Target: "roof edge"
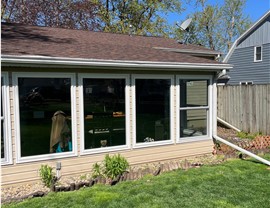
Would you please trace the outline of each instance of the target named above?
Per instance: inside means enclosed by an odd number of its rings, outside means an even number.
[[[223,63],[227,63],[232,54],[235,49],[235,48],[239,41],[245,37],[258,25],[263,21],[264,21],[264,19],[268,17],[269,14],[270,16],[270,10],[268,11],[258,20],[246,31],[241,35],[240,36],[240,37],[236,39],[229,51],[225,57],[223,61]]]
[[[68,66],[75,66],[84,68],[89,67],[111,67],[139,69],[144,70],[159,69],[164,70],[162,69],[175,70],[205,70],[216,71],[224,69],[231,69],[234,67],[229,64],[219,63],[215,64],[203,63],[192,63],[170,62],[158,62],[136,61],[110,60],[94,59],[69,58],[57,57],[33,56],[22,56],[6,55],[2,55],[1,60],[2,66],[24,66],[26,65],[31,66],[35,65],[36,66],[44,65],[49,67],[50,66],[59,66],[59,67],[63,66],[67,67]]]

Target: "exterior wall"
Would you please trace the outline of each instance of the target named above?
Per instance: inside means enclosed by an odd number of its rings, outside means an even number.
[[[235,85],[239,85],[240,82],[253,81],[253,84],[263,84],[270,83],[270,43],[262,45],[262,61],[258,62],[254,62],[254,46],[247,47],[243,48],[236,48],[233,53],[228,62],[229,64],[233,64],[234,66],[233,70],[228,73],[231,78],[228,83],[228,84]]]
[[[270,16],[267,17],[264,21],[255,28],[254,28],[252,32],[237,45],[237,48],[243,48],[258,45],[266,44],[270,43]]]
[[[226,84],[237,85],[241,82],[251,81],[255,84],[265,84],[270,83],[270,15],[265,20],[250,32],[249,32],[248,36],[244,37],[238,44],[233,52],[233,53],[228,61],[229,64],[233,64],[234,66],[233,70],[228,73],[231,78]],[[254,62],[254,46],[262,46],[262,61]]]
[[[205,154],[210,152],[211,154],[213,143],[211,138],[206,138],[206,140],[193,141],[191,142],[179,143],[175,133],[173,134],[174,138],[172,144],[138,148],[130,148],[126,150],[105,152],[106,153],[100,153],[84,155],[81,155],[80,150],[80,140],[81,142],[80,133],[80,107],[79,88],[76,86],[76,108],[77,130],[77,151],[78,156],[66,157],[66,158],[46,160],[34,162],[16,163],[16,131],[16,124],[14,114],[15,110],[15,106],[13,98],[14,91],[12,85],[12,78],[10,73],[10,106],[12,137],[12,152],[13,164],[9,165],[4,165],[1,167],[2,171],[2,186],[8,186],[23,183],[31,183],[40,180],[38,173],[41,164],[47,164],[53,167],[56,167],[56,162],[61,162],[62,166],[60,174],[63,176],[68,176],[89,173],[93,164],[104,159],[105,154],[110,153],[110,154],[119,153],[125,157],[126,157],[130,164],[134,165],[165,160],[185,157]],[[132,124],[132,114],[130,117],[131,120],[129,130],[130,128],[130,142],[133,147],[132,143],[133,139]],[[177,96],[174,88],[173,93],[173,102],[174,108],[170,110],[177,109],[176,102]],[[174,116],[173,120],[176,124],[176,119]],[[212,131],[211,125],[208,131]],[[172,114],[176,115],[175,110]],[[129,112],[133,112],[131,108]],[[174,73],[166,73],[169,74],[176,74]],[[48,70],[53,72],[55,70]],[[171,133],[176,132],[175,130]],[[177,128],[175,124],[173,125]],[[132,99],[129,100],[132,102]],[[131,103],[130,107],[132,107]]]
[[[92,165],[96,162],[99,162],[103,160],[106,153],[101,153],[103,154],[99,154],[76,157],[54,160],[47,161],[26,163],[6,166],[2,166],[2,186],[14,185],[19,183],[34,182],[40,180],[38,174],[38,170],[42,164],[47,164],[53,167],[56,167],[56,162],[62,162],[61,176],[66,176],[77,175],[81,174],[90,173]],[[213,146],[212,140],[205,140],[207,141],[194,142],[174,145],[168,145],[164,146],[143,148],[125,151],[111,152],[114,153],[119,153],[127,159],[131,165],[141,164],[146,163],[179,158],[192,156],[197,155],[201,155],[211,153]]]

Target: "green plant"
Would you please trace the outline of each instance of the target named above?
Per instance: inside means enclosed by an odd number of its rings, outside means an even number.
[[[96,163],[94,163],[92,169],[92,178],[94,178],[94,179],[100,176],[104,176],[103,172],[105,172],[101,169],[103,169],[102,166],[102,164]]]
[[[128,161],[122,156],[119,154],[111,156],[109,156],[108,153],[105,157],[105,159],[99,164],[100,163],[95,163],[92,168],[92,177],[95,178],[99,177],[99,176],[111,179],[115,179],[118,175],[120,175],[126,171],[128,169],[129,165]]]
[[[125,172],[129,166],[129,165],[126,159],[119,154],[115,155],[114,154],[111,158],[108,154],[105,156],[104,165],[104,169],[105,167],[104,173],[107,178],[113,179]]]
[[[39,170],[39,174],[41,178],[41,179],[45,186],[50,187],[52,184],[54,180],[55,174],[53,171],[53,168],[47,165],[41,165],[41,168]]]
[[[242,139],[254,139],[258,136],[262,135],[262,133],[260,132],[252,133],[242,132],[238,132],[237,134],[237,138],[238,137]]]

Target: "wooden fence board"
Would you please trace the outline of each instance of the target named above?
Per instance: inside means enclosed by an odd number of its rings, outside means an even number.
[[[217,112],[218,117],[235,126],[243,131],[248,132],[260,132],[264,134],[270,135],[270,84],[265,85],[246,85],[232,86],[228,85],[224,86],[218,86],[217,95],[218,102],[217,107],[218,107]]]

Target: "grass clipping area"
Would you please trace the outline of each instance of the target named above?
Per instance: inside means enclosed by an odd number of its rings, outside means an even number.
[[[25,207],[29,208],[34,207],[88,207],[117,207],[134,208],[132,207],[146,208],[153,207],[157,208],[188,207],[222,207],[226,208],[235,207],[251,207],[270,208],[270,168],[253,160],[240,160],[234,159],[219,165],[211,166],[204,166],[200,168],[193,168],[186,171],[182,170],[174,171],[157,176],[147,176],[137,181],[132,181],[122,182],[114,186],[98,185],[88,188],[81,189],[78,191],[54,193],[49,193],[46,197],[40,198],[29,199],[22,202],[2,205],[2,207]],[[266,159],[270,160],[270,155],[266,155]]]

